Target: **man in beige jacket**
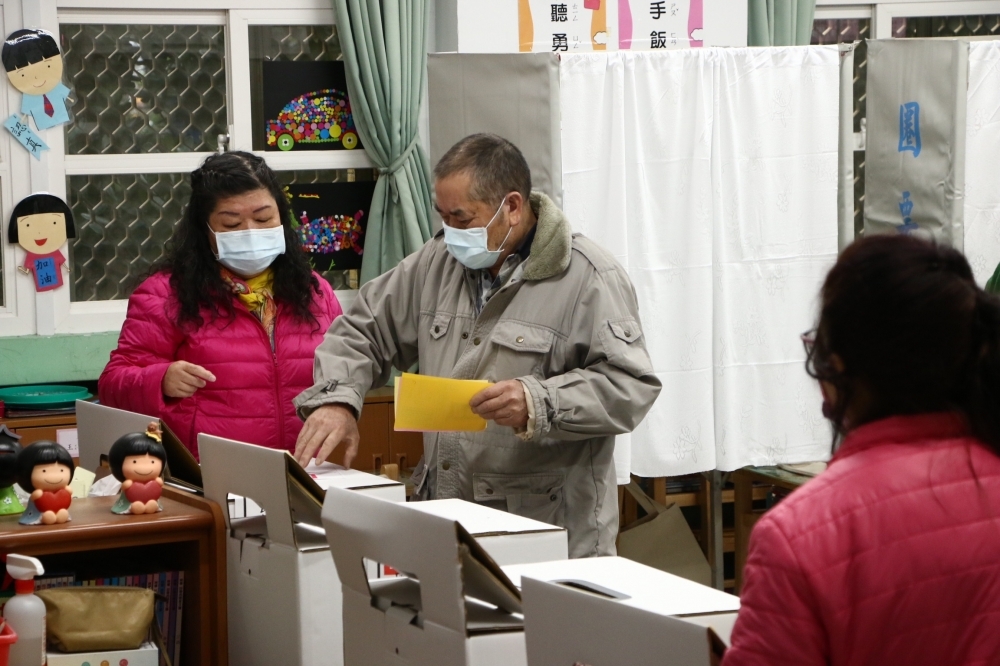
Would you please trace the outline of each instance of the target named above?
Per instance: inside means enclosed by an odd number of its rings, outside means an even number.
[[[305,423],[294,454],[300,462],[327,458],[337,446],[346,446],[348,460],[356,454],[359,438],[357,422],[366,392],[388,382],[393,368],[406,369],[418,363],[421,374],[496,382],[473,398],[472,409],[489,422],[486,431],[471,433],[429,433],[424,435],[424,457],[413,475],[419,499],[460,498],[568,528],[570,557],[614,554],[618,523],[616,477],[613,460],[614,436],[632,431],[650,409],[660,390],[644,343],[634,290],[625,272],[605,250],[581,235],[574,235],[564,215],[546,195],[531,191],[530,171],[516,146],[495,135],[472,135],[453,146],[434,169],[436,206],[444,222],[444,230],[394,269],[365,285],[349,311],[334,322],[315,355],[315,385],[295,399]]]

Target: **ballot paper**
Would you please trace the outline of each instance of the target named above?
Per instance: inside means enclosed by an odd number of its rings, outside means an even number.
[[[474,395],[491,385],[487,380],[461,380],[404,373],[395,381],[395,431],[437,432],[480,431],[486,429],[486,421],[474,413],[469,404]]]

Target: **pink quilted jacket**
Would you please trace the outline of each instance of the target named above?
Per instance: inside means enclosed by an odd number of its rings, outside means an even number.
[[[314,352],[333,320],[343,312],[328,283],[319,277],[321,293],[315,296],[312,308],[318,325],[300,323],[279,305],[275,328],[276,348],[273,354],[263,326],[237,299],[235,319],[221,318],[193,330],[179,328],[176,323],[177,302],[165,272],[148,277],[130,297],[127,316],[118,344],[99,380],[99,398],[106,405],[162,418],[197,457],[197,434],[205,433],[275,448],[293,449],[302,425],[291,402],[295,396],[313,384],[312,369]],[[186,399],[164,398],[161,389],[161,381],[171,361],[184,360],[207,368],[217,379]]]
[[[888,418],[859,428],[849,435],[824,474],[800,488],[760,520],[753,530],[739,615],[723,666],[758,665],[877,665],[938,666],[958,664],[1000,664],[1000,457],[969,435],[960,418],[950,413]]]

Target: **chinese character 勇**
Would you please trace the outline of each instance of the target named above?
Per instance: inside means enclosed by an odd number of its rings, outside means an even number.
[[[554,33],[552,41],[552,52],[564,51],[568,51],[568,41],[566,33]]]

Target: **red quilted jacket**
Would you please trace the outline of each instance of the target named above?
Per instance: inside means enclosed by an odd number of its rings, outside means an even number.
[[[876,665],[939,666],[955,664],[1000,664],[1000,456],[969,435],[960,417],[947,413],[890,418],[857,428],[847,437],[826,472],[795,492],[759,521],[752,534],[738,618],[723,666],[758,665]]]
[[[314,297],[312,309],[318,325],[301,323],[279,304],[275,328],[275,350],[273,354],[263,326],[237,299],[235,319],[220,318],[193,330],[179,328],[176,323],[177,302],[166,273],[159,273],[147,279],[131,296],[119,342],[99,380],[99,398],[105,405],[162,418],[197,457],[197,434],[206,433],[264,446],[293,450],[301,425],[291,402],[295,396],[313,384],[312,371],[314,352],[333,320],[343,312],[328,283],[319,277],[321,293]],[[164,398],[161,389],[161,381],[171,361],[182,360],[205,367],[216,376],[216,381],[197,391],[193,397],[182,399]],[[211,321],[206,312],[203,321]]]

